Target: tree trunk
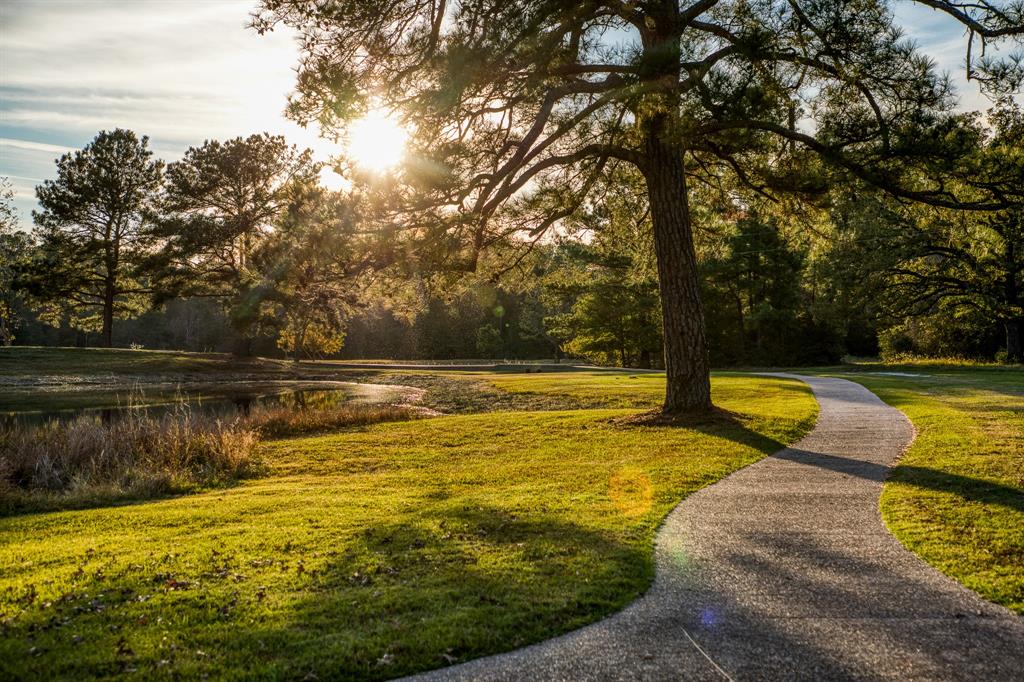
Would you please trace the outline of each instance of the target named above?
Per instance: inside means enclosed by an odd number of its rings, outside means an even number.
[[[105,282],[102,318],[102,338],[101,343],[104,348],[112,348],[112,337],[113,315],[116,291],[116,283],[113,278],[108,278]]]
[[[1024,363],[1024,346],[1022,346],[1022,334],[1024,334],[1024,318],[1015,318],[1006,321],[1005,325],[1007,349],[1007,361],[1011,363]]]
[[[1008,305],[1018,307],[1020,303],[1020,293],[1017,283],[1017,278],[1020,271],[1020,267],[1017,262],[1016,243],[1011,239],[1005,238],[1005,250],[1004,255],[1006,270],[1004,285],[1005,300]],[[1024,348],[1022,348],[1022,333],[1024,333],[1024,317],[1017,316],[1009,319],[1005,323],[1007,347],[1007,361],[1011,363],[1024,363]]]
[[[239,358],[247,358],[252,356],[252,339],[248,336],[248,332],[244,332],[240,337],[236,339],[234,344],[233,355]]]
[[[301,364],[301,355],[304,345],[304,341],[308,324],[307,322],[301,325],[300,330],[295,339],[294,355],[293,360],[296,365]]]
[[[656,116],[650,121],[646,142],[647,162],[645,171],[653,228],[663,315],[664,347],[667,386],[663,411],[668,414],[696,413],[711,410],[709,365],[703,308],[699,291],[699,283],[684,169],[684,148],[679,144],[663,139],[662,133],[667,116]]]

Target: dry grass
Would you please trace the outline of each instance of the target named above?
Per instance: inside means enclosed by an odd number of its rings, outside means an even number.
[[[161,416],[151,416],[140,410],[129,410],[106,424],[93,417],[84,417],[68,422],[51,422],[41,425],[18,424],[0,430],[0,513],[80,508],[128,500],[139,500],[223,486],[258,474],[262,469],[258,456],[260,439],[329,431],[390,421],[403,421],[418,415],[417,411],[402,406],[349,404],[327,408],[302,408],[291,406],[261,406],[244,415],[223,419],[191,412],[185,404]]]
[[[240,421],[222,421],[180,409],[156,418],[134,410],[109,424],[85,417],[69,422],[52,422],[42,425],[16,425],[0,431],[0,511],[77,507],[118,499],[139,499],[225,484],[252,474],[259,468],[256,453],[259,435],[255,428]]]
[[[338,406],[318,408],[299,408],[288,406],[263,406],[253,409],[251,413],[239,421],[245,425],[256,430],[264,437],[284,437],[296,435],[330,431],[344,428],[366,426],[382,422],[403,421],[422,415],[424,411],[404,406],[349,403]]]

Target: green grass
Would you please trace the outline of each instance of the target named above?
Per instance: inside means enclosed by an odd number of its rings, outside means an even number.
[[[886,525],[903,544],[939,570],[992,601],[1024,614],[1024,411],[1024,370],[993,366],[937,365],[873,368],[879,371],[904,371],[917,377],[897,377],[860,373],[840,374],[866,386],[909,417],[917,430],[916,440],[894,469],[882,495],[881,508]]]
[[[0,376],[56,376],[110,374],[159,374],[189,372],[275,370],[287,364],[281,361],[261,359],[238,360],[227,354],[209,353],[192,353],[172,351],[85,348],[0,347]]]
[[[488,382],[500,389],[513,395],[539,400],[571,399],[582,405],[606,405],[619,407],[648,408],[660,405],[664,397],[664,376],[659,373],[637,373],[604,371],[578,372],[502,375],[488,377]]]
[[[263,449],[270,475],[232,488],[184,498],[80,511],[0,518],[0,678],[96,679],[135,670],[141,678],[284,678],[381,679],[513,648],[567,631],[617,610],[644,591],[652,578],[653,534],[667,511],[686,495],[798,438],[811,427],[817,408],[807,388],[798,382],[758,377],[716,377],[715,402],[736,414],[683,427],[633,426],[616,420],[659,402],[662,380],[646,376],[633,380],[604,374],[569,378],[550,375],[487,378],[511,392],[526,392],[548,407],[566,399],[626,406],[614,409],[476,414],[380,425],[328,435],[273,441]]]

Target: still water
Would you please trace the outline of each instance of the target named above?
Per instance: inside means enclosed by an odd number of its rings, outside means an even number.
[[[101,422],[115,421],[129,413],[157,416],[177,410],[228,418],[234,415],[247,413],[255,407],[272,406],[327,408],[349,402],[368,404],[404,402],[408,400],[408,387],[342,382],[292,382],[282,381],[180,386],[155,385],[112,388],[94,391],[53,391],[9,394],[0,399],[0,426],[21,423],[44,423],[50,421],[68,421],[80,418],[91,418]]]

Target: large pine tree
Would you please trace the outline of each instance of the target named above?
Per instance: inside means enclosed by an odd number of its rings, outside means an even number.
[[[996,208],[1005,201],[961,176],[959,195],[938,178],[958,172],[957,158],[977,143],[978,132],[949,113],[955,101],[947,83],[897,26],[889,3],[881,0],[392,0],[263,0],[253,23],[262,32],[282,22],[301,31],[304,49],[290,114],[301,122],[317,121],[328,131],[345,134],[349,122],[374,106],[396,111],[414,132],[415,154],[403,187],[391,193],[408,209],[401,222],[414,234],[461,252],[460,264],[473,267],[482,248],[513,235],[537,238],[594,196],[595,180],[617,164],[632,164],[644,176],[652,220],[662,302],[667,376],[666,413],[701,411],[711,407],[708,358],[688,190],[692,183],[730,173],[758,191],[818,188],[824,178],[806,172],[817,163],[881,187],[895,195],[941,205]],[[967,28],[972,46],[969,71],[992,88],[1011,87],[1021,74],[1010,62],[977,57],[979,45],[1024,34],[1024,18],[1018,3],[920,1]]]
[[[148,292],[147,286],[136,277],[136,268],[148,255],[152,240],[147,233],[145,216],[161,187],[164,163],[153,159],[146,136],[140,138],[130,130],[102,131],[82,150],[64,155],[57,160],[57,179],[46,181],[35,190],[41,210],[33,213],[40,245],[36,259],[27,276],[27,285],[34,295],[50,304],[56,315],[69,315],[73,323],[90,328],[98,322],[103,346],[111,347],[114,319],[120,314],[141,310],[140,297]]]

